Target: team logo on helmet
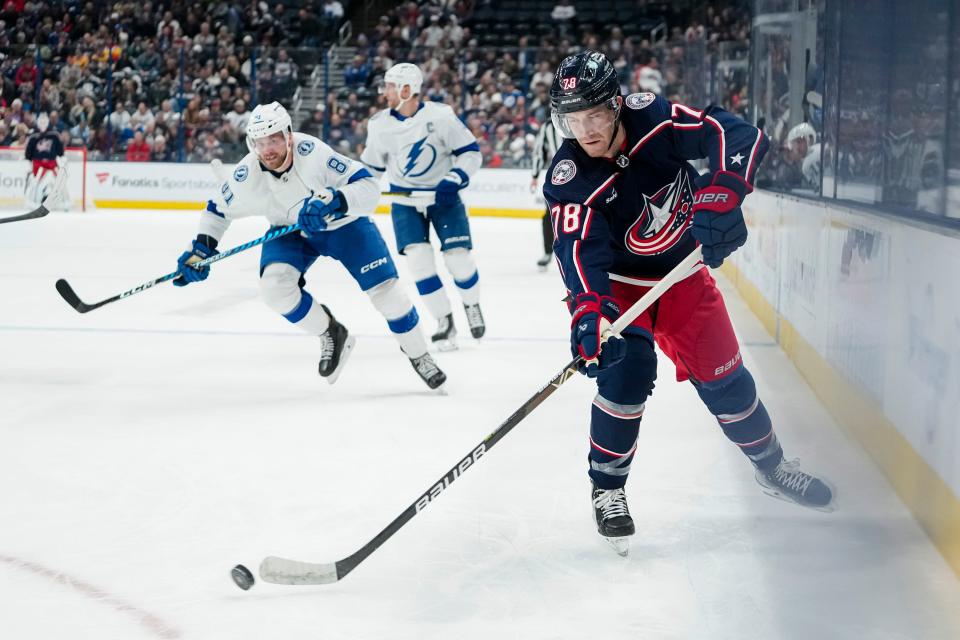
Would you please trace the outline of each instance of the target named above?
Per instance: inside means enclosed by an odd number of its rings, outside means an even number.
[[[301,156],[305,156],[312,152],[315,146],[314,143],[308,140],[302,140],[297,146],[297,151]]]
[[[637,110],[642,109],[650,105],[656,98],[655,94],[647,92],[630,94],[624,101],[629,108]]]
[[[233,175],[234,180],[238,182],[242,182],[248,177],[249,173],[249,168],[245,165],[237,165]]]
[[[555,185],[561,185],[569,182],[576,174],[577,169],[575,164],[572,160],[564,159],[557,163],[553,170],[551,177],[551,182]]]

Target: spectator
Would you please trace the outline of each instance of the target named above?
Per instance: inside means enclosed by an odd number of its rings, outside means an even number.
[[[148,162],[151,158],[151,147],[144,139],[142,132],[138,130],[134,134],[133,138],[127,146],[126,157],[126,162]]]
[[[355,55],[351,64],[348,68],[344,70],[344,82],[347,87],[365,86],[369,80],[371,68],[364,55]]]
[[[286,49],[280,49],[278,53],[278,57],[274,67],[274,79],[275,85],[281,99],[287,99],[295,93],[298,76],[298,71],[296,63],[290,59]]]
[[[565,36],[576,17],[576,9],[572,4],[571,0],[558,0],[557,6],[555,5],[550,14],[550,19],[559,25],[559,29],[561,36]]]
[[[114,111],[108,117],[108,127],[114,131],[115,139],[119,138],[120,141],[127,139],[133,135],[131,124],[131,117],[125,106],[122,102],[118,102]]]
[[[322,27],[321,22],[313,12],[309,11],[305,8],[301,8],[298,12],[298,25],[302,35],[300,44],[304,47],[316,47],[320,45],[319,35]]]
[[[37,69],[35,66],[33,57],[27,54],[23,59],[15,74],[15,87],[23,93],[25,87],[27,91],[32,91],[37,79]]]
[[[251,113],[247,110],[245,100],[239,99],[233,103],[233,110],[228,113],[224,116],[226,135],[232,142],[237,142],[246,135],[246,129]]]
[[[647,63],[639,67],[636,73],[636,82],[640,91],[645,91],[660,94],[663,92],[663,76],[659,68],[659,63],[656,57],[651,56]]]
[[[339,0],[324,0],[321,10],[321,15],[320,19],[323,30],[327,40],[332,40],[344,16],[344,9]]]
[[[161,134],[154,135],[151,151],[153,161],[160,162],[170,162],[174,160],[170,151],[166,145],[166,138]]]
[[[155,121],[155,117],[152,111],[148,108],[146,103],[142,101],[138,105],[137,109],[130,117],[130,125],[132,129],[140,131],[145,131],[153,128]]]
[[[325,106],[322,102],[317,104],[309,120],[301,124],[300,129],[301,132],[323,139]]]

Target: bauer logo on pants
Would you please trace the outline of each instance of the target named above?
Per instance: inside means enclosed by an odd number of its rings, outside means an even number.
[[[562,160],[554,167],[551,178],[551,182],[555,185],[561,185],[569,182],[576,174],[576,166],[572,160],[566,159]]]

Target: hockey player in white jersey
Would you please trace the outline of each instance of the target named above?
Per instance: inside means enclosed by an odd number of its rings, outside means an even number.
[[[283,106],[275,102],[254,108],[246,130],[249,153],[239,163],[202,214],[197,237],[178,260],[178,275],[173,284],[182,286],[208,278],[209,267],[196,269],[190,265],[216,253],[216,246],[232,219],[263,214],[274,227],[299,223],[304,232],[285,235],[263,244],[260,263],[260,288],[265,304],[301,329],[323,339],[318,373],[332,383],[337,379],[351,351],[355,340],[324,304],[320,304],[304,289],[306,272],[319,256],[328,256],[342,263],[384,318],[418,375],[432,388],[438,388],[446,379],[429,354],[415,308],[398,282],[397,271],[382,236],[369,217],[379,200],[379,182],[359,163],[338,155],[318,138],[292,131],[291,120]]]
[[[442,349],[455,348],[456,331],[450,302],[438,274],[428,232],[431,225],[440,241],[443,259],[459,290],[472,336],[478,339],[485,334],[485,325],[479,303],[478,271],[471,252],[472,242],[466,210],[459,194],[482,163],[478,142],[447,104],[420,101],[420,91],[423,79],[420,69],[414,64],[400,62],[385,72],[383,90],[389,109],[379,112],[369,120],[366,147],[360,159],[377,177],[387,173],[391,191],[426,192],[396,201],[391,210],[398,251],[405,256],[419,292],[430,312],[438,320],[438,328],[431,340]]]

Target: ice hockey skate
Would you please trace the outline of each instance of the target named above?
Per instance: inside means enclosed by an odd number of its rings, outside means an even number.
[[[472,337],[478,339],[482,338],[485,333],[485,322],[479,304],[474,304],[470,305],[464,304],[464,308],[467,318]]]
[[[788,461],[782,458],[777,465],[768,470],[756,469],[756,478],[764,493],[780,499],[818,510],[828,512],[834,509],[834,492],[827,482],[821,479],[802,471],[799,466],[799,460],[795,459]]]
[[[446,380],[446,375],[439,368],[429,354],[425,354],[417,358],[410,358],[411,365],[417,373],[424,381],[430,389],[438,389]]]
[[[620,556],[626,557],[629,552],[629,537],[635,533],[635,526],[629,511],[624,488],[609,490],[601,489],[592,483],[592,499],[594,519],[597,525],[598,531],[611,545]]]
[[[439,319],[436,332],[431,337],[432,344],[435,344],[440,351],[449,351],[457,349],[456,339],[457,331],[454,322],[452,312]]]
[[[327,329],[320,337],[323,344],[318,370],[321,377],[325,377],[330,385],[336,382],[351,353],[355,343],[355,338],[349,335],[347,328],[336,320],[326,305],[320,305],[329,316],[329,325]]]
[[[548,270],[549,265],[553,258],[552,254],[546,253],[542,257],[537,260],[537,266],[540,271],[545,272]]]

